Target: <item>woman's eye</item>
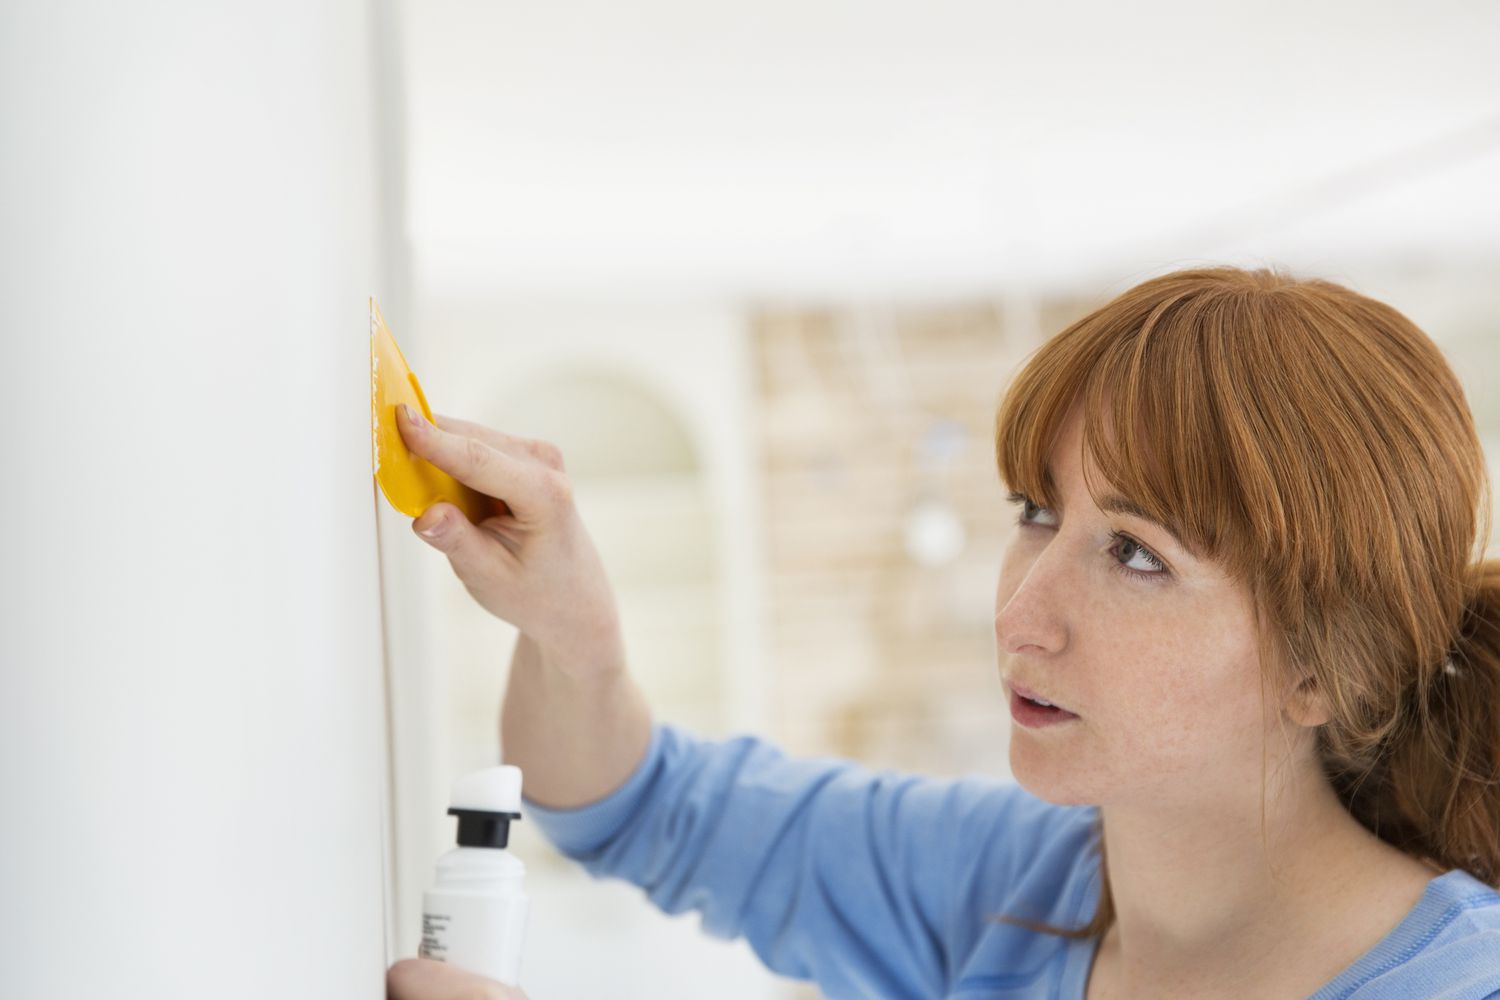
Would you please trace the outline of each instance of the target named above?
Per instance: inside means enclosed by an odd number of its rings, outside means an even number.
[[[1034,518],[1041,512],[1048,511],[1048,509],[1037,504],[1023,494],[1011,493],[1008,499],[1012,503],[1020,504],[1022,508],[1016,522],[1022,526],[1039,523]]]
[[[1119,532],[1111,532],[1111,537],[1116,544],[1110,551],[1120,560],[1119,571],[1141,578],[1162,577],[1167,575],[1164,563],[1132,538]],[[1142,562],[1140,567],[1132,569],[1128,564],[1138,559]]]
[[[1130,536],[1117,531],[1111,531],[1110,536],[1113,545],[1109,551],[1114,560],[1113,569],[1125,575],[1144,580],[1158,580],[1170,575],[1163,561]],[[1023,494],[1011,493],[1008,498],[1010,502],[1022,505],[1017,521],[1020,526],[1055,527],[1053,523],[1036,520],[1043,513],[1051,515],[1050,510],[1037,504]]]
[[[1052,516],[1052,512],[1042,505],[1027,500],[1025,507],[1022,507],[1022,521],[1023,525],[1035,525],[1035,523],[1050,523],[1048,522],[1038,522],[1037,518],[1046,513],[1048,517]]]

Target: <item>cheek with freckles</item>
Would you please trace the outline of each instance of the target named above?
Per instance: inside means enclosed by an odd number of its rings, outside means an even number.
[[[1236,772],[1252,765],[1258,769],[1262,719],[1253,637],[1238,612],[1216,606],[1196,604],[1166,615],[1156,614],[1148,626],[1119,626],[1119,694],[1110,707],[1109,719],[1116,733],[1120,764],[1167,785],[1184,780],[1218,777],[1237,781]]]

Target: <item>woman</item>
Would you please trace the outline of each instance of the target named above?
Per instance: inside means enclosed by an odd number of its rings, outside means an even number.
[[[1500,563],[1476,561],[1488,543],[1490,499],[1484,460],[1459,383],[1431,340],[1397,311],[1334,284],[1229,268],[1187,270],[1143,282],[1061,332],[1033,354],[1008,390],[997,418],[997,460],[1020,524],[1002,560],[994,620],[1000,678],[1013,707],[1010,783],[973,775],[940,781],[827,759],[793,760],[753,736],[708,743],[653,717],[627,670],[614,598],[574,505],[558,450],[456,420],[401,427],[412,450],[513,509],[476,527],[441,503],[413,523],[484,607],[520,628],[500,724],[505,759],[524,768],[532,817],[559,848],[595,873],[633,880],[667,913],[698,909],[709,934],[744,937],[773,971],[816,981],[827,997],[1500,997],[1500,696]]]

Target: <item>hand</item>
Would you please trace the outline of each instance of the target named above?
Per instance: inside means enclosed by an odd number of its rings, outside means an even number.
[[[463,970],[441,961],[419,958],[400,960],[391,966],[386,976],[387,1000],[527,1000],[525,994],[518,989]]]
[[[561,669],[577,674],[623,667],[624,654],[616,602],[600,558],[578,514],[560,451],[548,442],[519,438],[476,424],[436,414],[437,425],[409,421],[404,407],[398,407],[398,428],[409,449],[463,483],[487,495],[504,500],[511,513],[488,517],[475,526],[454,504],[436,503],[413,522],[413,530],[448,557],[457,576],[480,606],[517,627],[538,644]],[[432,539],[421,533],[438,527]]]

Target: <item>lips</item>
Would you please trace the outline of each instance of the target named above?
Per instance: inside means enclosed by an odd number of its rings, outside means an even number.
[[[1055,707],[1065,712],[1072,714],[1069,709],[1050,698],[1047,698],[1011,680],[1009,684],[1012,690],[1022,697],[1035,701],[1045,701],[1050,703]]]

